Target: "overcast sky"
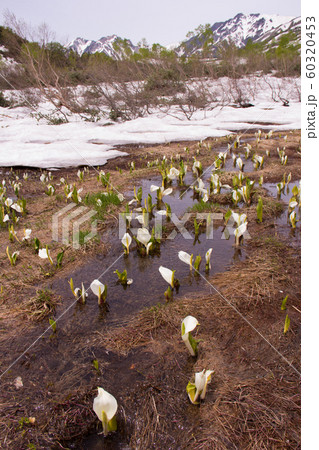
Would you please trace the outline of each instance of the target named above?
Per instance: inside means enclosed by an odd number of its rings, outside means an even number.
[[[187,32],[194,29],[200,24],[213,23],[231,18],[240,12],[245,13],[256,13],[275,14],[287,16],[300,16],[300,0],[266,0],[262,1],[254,0],[225,0],[221,1],[211,0],[55,0],[1,0],[0,7],[1,21],[3,25],[3,12],[7,9],[14,13],[19,19],[23,19],[34,26],[44,22],[56,33],[56,39],[64,44],[77,37],[96,40],[103,36],[115,34],[123,38],[131,39],[134,45],[144,37],[150,45],[155,42],[165,45],[183,40]]]

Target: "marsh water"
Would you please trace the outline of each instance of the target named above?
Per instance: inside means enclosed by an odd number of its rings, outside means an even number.
[[[98,254],[72,273],[75,287],[80,287],[82,282],[88,291],[88,297],[85,306],[75,302],[69,286],[69,278],[61,279],[53,283],[52,287],[63,299],[63,305],[57,311],[57,318],[70,305],[70,311],[61,320],[61,325],[65,330],[78,329],[78,323],[81,322],[81,332],[86,333],[93,329],[98,330],[106,326],[119,326],[125,323],[140,310],[165,302],[164,293],[168,285],[159,272],[159,267],[163,266],[175,271],[175,277],[181,282],[178,291],[174,291],[174,299],[196,293],[200,291],[207,294],[215,292],[207,278],[215,274],[229,269],[232,264],[245,258],[245,246],[235,247],[232,233],[229,239],[225,239],[223,218],[213,220],[213,231],[208,236],[205,228],[196,239],[193,229],[188,229],[182,234],[176,225],[168,238],[163,239],[158,252],[142,257],[137,251],[135,241],[132,242],[129,255],[124,255],[120,238],[123,234],[123,230],[113,229],[106,231],[100,238],[109,245],[109,252]],[[175,217],[172,222],[183,224],[184,216],[199,201],[190,187],[196,178],[189,170],[184,180],[185,186],[178,186],[176,179],[172,184],[173,193],[164,197],[163,201],[169,204]],[[297,228],[293,231],[288,223],[287,206],[282,214],[274,219],[277,230],[285,236],[294,236],[297,244],[300,239],[300,222],[297,222]],[[97,298],[88,287],[95,278],[107,285],[107,298],[108,308],[102,308],[98,306]],[[178,255],[180,249],[195,256],[201,255],[200,275],[190,270],[188,265],[179,260]],[[156,176],[142,181],[135,187],[141,186],[143,191],[142,205],[149,192],[151,185],[161,186],[161,176]],[[133,279],[133,284],[124,287],[119,283],[115,270],[122,272],[126,268],[128,277]],[[290,183],[290,190],[286,188],[280,199],[287,205],[292,196],[291,191],[293,185],[299,186],[299,182]],[[208,274],[205,270],[205,254],[209,247],[213,249],[211,259],[211,268]],[[265,182],[263,186],[272,196],[277,197],[276,184]],[[207,184],[212,172],[211,167],[204,171],[202,178]],[[134,219],[131,226],[134,230],[142,226]],[[133,198],[133,191],[128,191],[125,195],[127,199]],[[238,170],[232,168],[232,161],[228,159],[225,166],[230,165],[229,170]],[[161,215],[162,226],[166,226],[166,217]],[[156,204],[156,192],[152,192],[152,200]],[[154,217],[150,224],[150,229],[154,222]]]
[[[235,247],[233,234],[227,241],[224,236],[224,222],[222,218],[213,220],[213,232],[207,236],[205,226],[196,239],[192,227],[187,229],[187,233],[181,233],[175,225],[171,231],[175,232],[172,239],[163,239],[159,252],[142,257],[137,251],[135,241],[132,242],[129,255],[124,255],[119,230],[113,228],[105,231],[101,238],[108,246],[108,250],[86,260],[82,266],[71,272],[75,287],[80,287],[82,282],[88,291],[87,303],[82,305],[75,301],[69,285],[70,276],[54,281],[50,287],[61,296],[62,300],[56,311],[55,318],[67,311],[57,323],[57,331],[53,339],[43,338],[32,351],[28,358],[38,361],[43,386],[48,386],[51,391],[60,391],[60,382],[65,380],[66,388],[84,386],[94,383],[99,386],[99,380],[92,367],[92,359],[96,358],[107,365],[109,375],[115,384],[120,370],[127,383],[135,382],[138,374],[129,370],[131,365],[130,357],[122,359],[105,348],[95,346],[92,337],[97,333],[123,325],[141,310],[165,302],[164,292],[168,285],[159,272],[159,267],[163,266],[176,271],[175,275],[180,283],[179,290],[173,294],[175,300],[198,292],[213,295],[215,291],[211,284],[206,280],[215,274],[229,269],[234,262],[245,259],[245,244],[239,248]],[[183,223],[183,216],[199,202],[190,186],[197,180],[191,172],[191,161],[182,187],[178,186],[176,180],[172,182],[173,192],[162,199],[169,204],[175,217],[170,224]],[[118,435],[106,439],[95,433],[84,438],[83,442],[74,444],[67,442],[68,448],[81,448],[86,449],[113,448],[124,449],[128,448]],[[284,212],[274,220],[279,231],[287,235],[293,232],[287,221],[287,205],[292,195],[286,188],[280,199],[286,204]],[[97,299],[89,288],[90,284],[96,278],[108,286],[107,298],[108,308],[99,307]],[[200,268],[201,276],[190,270],[189,266],[179,260],[178,255],[180,249],[195,256],[201,255],[202,261]],[[143,191],[142,205],[149,192],[151,185],[161,186],[162,181],[160,175],[137,182],[136,187],[141,186]],[[118,283],[118,276],[113,272],[117,269],[121,272],[126,268],[129,278],[133,278],[133,283],[125,287]],[[211,259],[211,268],[208,274],[205,270],[205,254],[209,247],[213,249]],[[276,184],[266,183],[262,186],[273,196],[277,196]],[[245,163],[244,173],[253,171],[252,162],[240,155]],[[202,177],[206,185],[212,173],[212,168],[207,168]],[[234,171],[232,159],[227,158],[224,170]],[[124,194],[127,200],[133,199],[133,192],[129,191]],[[136,229],[142,226],[134,219],[131,227]],[[299,223],[293,233],[298,238],[300,232]],[[161,215],[164,229],[168,224],[165,217]],[[73,371],[75,375],[73,380],[66,375]],[[156,192],[152,192],[152,200],[156,204]],[[78,340],[80,346],[73,344]],[[77,372],[82,375],[77,378]]]
[[[285,237],[290,239],[290,245],[299,247],[301,243],[301,211],[299,207],[295,208],[297,221],[296,228],[292,228],[289,222],[289,218],[288,209],[289,200],[293,197],[292,190],[294,186],[300,187],[300,180],[295,181],[286,186],[280,196],[278,196],[276,184],[274,183],[264,183],[263,186],[268,192],[273,197],[281,200],[285,204],[283,212],[279,216],[274,219],[274,224],[276,228],[276,232]]]
[[[88,327],[98,327],[101,322],[114,325],[119,325],[124,323],[135,313],[144,308],[152,306],[165,301],[164,293],[168,285],[159,272],[159,267],[163,266],[175,271],[175,277],[181,282],[178,292],[174,291],[174,299],[200,291],[209,293],[214,291],[210,283],[205,281],[207,277],[226,270],[235,262],[245,257],[244,249],[234,247],[234,235],[225,240],[223,217],[213,219],[213,229],[208,232],[205,227],[196,239],[193,230],[186,230],[182,233],[175,224],[182,224],[185,220],[184,215],[193,205],[198,203],[198,199],[194,197],[194,190],[188,187],[196,178],[190,172],[185,176],[185,187],[177,186],[177,181],[172,181],[173,193],[164,197],[163,201],[170,205],[174,217],[171,222],[173,229],[162,243],[158,252],[147,256],[142,256],[137,252],[135,242],[132,242],[129,255],[124,255],[118,229],[106,231],[102,236],[102,240],[111,245],[107,254],[100,254],[72,273],[74,284],[77,288],[83,282],[86,289],[94,279],[98,279],[108,287],[107,300],[109,307],[108,311],[98,306],[96,297],[90,290],[86,305],[78,305],[72,310],[73,320],[76,324],[83,316]],[[203,277],[190,270],[189,266],[179,260],[178,255],[180,249],[195,256],[200,255],[202,259],[200,270]],[[67,278],[58,281],[53,284],[53,289],[64,298],[68,297],[70,302],[74,301]],[[149,193],[151,185],[161,186],[161,177],[154,178],[142,181],[137,187],[142,186],[143,192],[142,204]],[[118,283],[118,276],[113,272],[117,269],[121,272],[126,269],[129,278],[133,278],[133,283],[125,287]],[[209,248],[213,248],[211,259],[211,268],[208,274],[205,270],[205,253]],[[134,219],[131,226],[136,229],[142,226]],[[211,170],[208,170],[202,178],[206,180],[210,178]],[[164,215],[156,220],[161,220],[164,228],[167,222]],[[133,192],[127,192],[126,198],[133,198]],[[153,203],[156,203],[156,192],[152,192]],[[155,220],[150,221],[150,229]],[[196,218],[199,223],[201,218]]]

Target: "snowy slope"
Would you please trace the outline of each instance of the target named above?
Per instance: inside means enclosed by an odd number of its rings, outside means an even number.
[[[247,130],[259,128],[278,130],[287,130],[300,128],[300,103],[297,96],[293,94],[291,80],[277,79],[272,76],[266,84],[264,78],[259,79],[254,98],[254,106],[250,108],[235,108],[231,106],[217,107],[211,111],[197,111],[190,121],[173,110],[169,116],[157,111],[145,117],[121,123],[116,123],[110,126],[105,126],[101,123],[84,122],[75,116],[71,118],[70,123],[58,125],[49,125],[44,121],[37,122],[35,118],[30,117],[30,112],[25,108],[6,109],[0,107],[0,166],[28,166],[44,168],[77,166],[82,165],[104,165],[108,159],[123,155],[123,153],[116,150],[116,145],[139,143],[152,144],[183,140],[197,140],[212,136],[222,136],[227,135],[236,130]],[[269,84],[281,86],[282,94],[290,99],[290,107],[284,107],[281,102],[274,102],[272,91]],[[225,92],[229,87],[229,80],[225,78],[211,81],[210,89]],[[45,103],[41,108],[50,108]]]
[[[294,32],[294,33],[299,41],[300,43],[301,29],[301,17],[297,17],[285,23],[280,25],[276,28],[275,29],[271,29],[260,37],[261,38],[256,39],[256,41],[261,41],[265,42],[270,41],[274,39],[275,41],[279,39],[281,35],[290,31]]]
[[[215,46],[225,40],[231,40],[238,48],[243,47],[250,38],[253,42],[258,41],[263,41],[267,38],[280,34],[284,31],[286,32],[290,29],[294,30],[300,26],[300,19],[290,16],[284,16],[260,14],[259,13],[246,15],[239,13],[235,17],[224,22],[216,22],[211,28],[213,32]],[[184,42],[178,52],[190,55],[200,51],[202,47],[202,43],[198,36],[195,36]]]

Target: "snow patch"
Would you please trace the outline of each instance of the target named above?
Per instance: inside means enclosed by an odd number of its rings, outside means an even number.
[[[251,99],[254,106],[249,108],[241,108],[230,106],[217,107],[209,111],[197,111],[189,121],[177,110],[172,109],[169,115],[155,111],[146,117],[107,126],[102,123],[83,122],[76,116],[72,116],[69,123],[58,125],[49,125],[30,117],[30,110],[21,107],[13,109],[0,108],[1,141],[0,146],[0,166],[28,166],[44,168],[57,168],[84,165],[103,165],[110,159],[127,154],[116,149],[117,144],[153,144],[187,140],[196,140],[227,135],[234,131],[240,130],[244,132],[253,129],[260,128],[278,130],[300,129],[300,104],[297,94],[292,95],[294,82],[300,87],[300,80],[287,80],[268,77],[268,84],[261,78],[241,80],[242,83],[256,83],[255,92]],[[207,82],[207,88],[216,91],[220,89],[226,91],[230,89],[231,80],[224,78]],[[284,107],[281,101],[274,102],[271,97],[280,84],[281,95],[289,95],[290,107]],[[50,106],[42,104],[41,109]]]

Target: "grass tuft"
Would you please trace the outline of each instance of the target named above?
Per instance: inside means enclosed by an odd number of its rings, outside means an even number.
[[[25,303],[23,309],[24,311],[31,320],[38,321],[42,320],[53,313],[54,313],[56,307],[57,301],[54,297],[54,293],[50,289],[46,288],[37,290],[36,295]]]

